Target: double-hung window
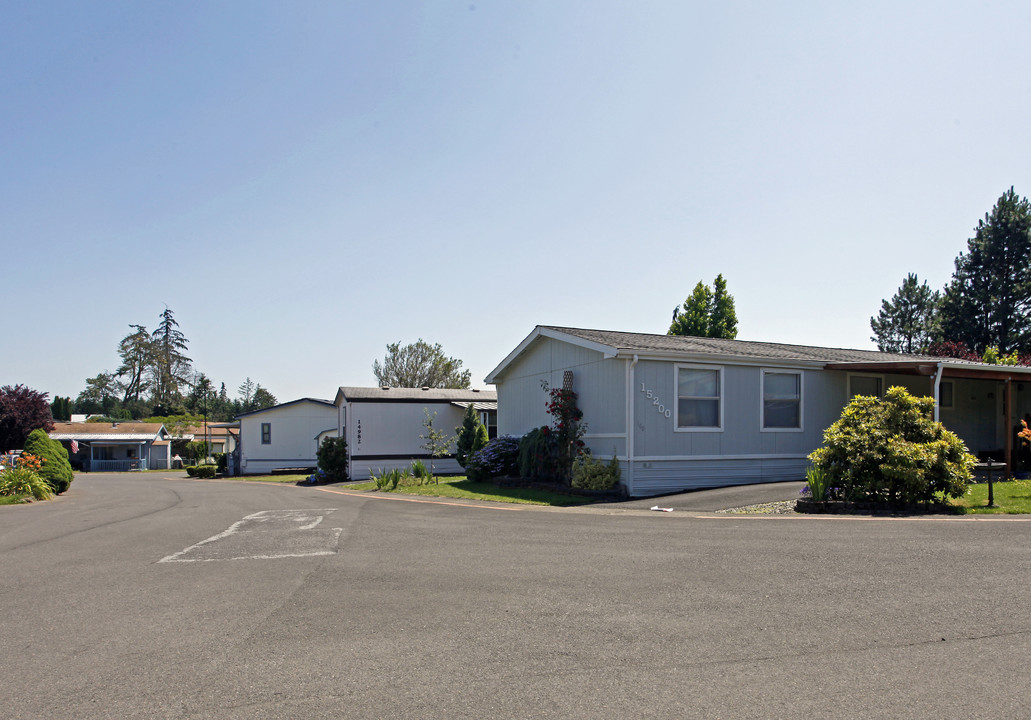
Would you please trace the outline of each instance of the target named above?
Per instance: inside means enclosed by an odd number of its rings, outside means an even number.
[[[703,366],[678,366],[676,368],[677,399],[676,410],[676,429],[683,431],[697,430],[706,431],[715,431],[722,430],[722,368]]]
[[[767,431],[789,431],[802,429],[802,372],[796,371],[762,370],[762,430]]]
[[[261,423],[261,444],[267,445],[271,443],[271,423]]]

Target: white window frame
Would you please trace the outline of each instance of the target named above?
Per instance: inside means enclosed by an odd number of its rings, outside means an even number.
[[[804,371],[780,368],[760,368],[760,392],[759,396],[760,410],[760,432],[786,432],[799,433],[804,431]],[[765,414],[765,379],[767,374],[797,375],[799,379],[799,408],[798,417],[799,423],[798,427],[766,427]]]
[[[847,377],[847,400],[850,402],[857,394],[852,392],[852,377],[873,378],[879,380],[880,384],[880,393],[877,397],[883,397],[885,392],[885,376],[881,374],[859,373],[849,373]]]
[[[686,432],[690,433],[705,432],[723,432],[724,426],[724,399],[725,395],[724,376],[724,366],[678,363],[674,365],[673,379],[673,432]],[[717,370],[718,396],[718,410],[719,422],[717,426],[702,426],[680,427],[679,422],[679,373],[681,369],[694,370]]]

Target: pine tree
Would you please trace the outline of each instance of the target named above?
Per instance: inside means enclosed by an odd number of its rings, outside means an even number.
[[[940,302],[940,293],[931,290],[927,283],[919,284],[917,275],[910,272],[890,302],[882,299],[882,307],[877,317],[871,317],[870,324],[874,334],[873,339],[881,351],[907,354],[926,353],[938,334],[938,309]]]
[[[461,425],[456,428],[457,439],[456,444],[456,455],[458,463],[464,468],[469,457],[488,443],[487,429],[483,425],[472,403],[470,403],[466,408]]]
[[[1012,186],[978,224],[973,238],[969,239],[967,251],[956,258],[953,277],[945,292],[942,304],[942,333],[946,339],[964,343],[978,354],[993,346],[1004,355],[1016,350],[1026,352],[1031,346],[1031,202],[1016,195]]]
[[[171,309],[166,307],[161,316],[161,322],[152,334],[152,340],[154,344],[153,385],[154,404],[166,406],[180,400],[182,396],[180,387],[188,384],[190,373],[191,359],[184,354],[188,348],[188,341],[182,333]]]
[[[720,273],[715,280],[713,289],[699,280],[692,293],[681,306],[674,308],[672,322],[667,334],[672,335],[734,339],[737,334],[737,317],[733,296],[728,293],[726,281]]]

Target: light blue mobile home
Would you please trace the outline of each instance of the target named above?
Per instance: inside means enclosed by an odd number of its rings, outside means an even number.
[[[893,386],[903,386],[915,394],[937,397],[939,418],[964,439],[971,451],[1000,460],[1013,457],[1013,429],[1031,408],[1031,368],[1003,367],[945,358],[744,341],[539,326],[485,380],[498,388],[498,434],[520,435],[549,422],[542,380],[554,388],[571,379],[588,427],[584,440],[596,456],[620,458],[626,490],[631,496],[648,496],[695,488],[803,479],[809,453],[821,445],[823,431],[838,418],[850,396],[880,394]]]

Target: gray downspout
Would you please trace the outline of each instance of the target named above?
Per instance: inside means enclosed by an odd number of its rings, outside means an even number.
[[[635,425],[634,406],[635,367],[639,359],[637,354],[634,354],[633,359],[627,363],[626,384],[626,441],[627,463],[627,492],[629,496],[634,497],[634,429]]]
[[[936,374],[934,384],[934,422],[940,422],[940,386],[943,374],[943,365],[940,361],[937,365]]]

